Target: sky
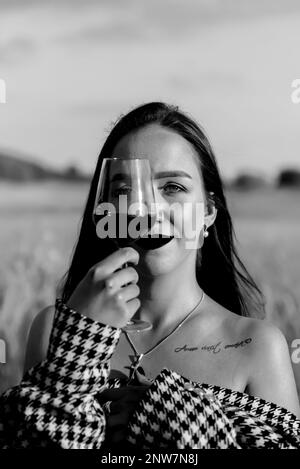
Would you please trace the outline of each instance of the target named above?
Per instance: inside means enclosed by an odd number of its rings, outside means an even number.
[[[0,104],[0,149],[33,159],[49,166],[62,168],[74,162],[83,170],[92,172],[102,145],[116,119],[134,107],[148,101],[164,101],[178,105],[197,120],[205,130],[214,148],[221,173],[227,178],[241,172],[258,172],[271,178],[283,167],[300,166],[300,105],[293,104],[291,98],[293,80],[300,78],[300,2],[296,0],[19,0],[0,0],[0,78],[6,82],[6,104]]]

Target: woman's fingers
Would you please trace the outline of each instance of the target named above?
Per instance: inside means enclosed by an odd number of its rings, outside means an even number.
[[[113,293],[120,289],[121,288],[125,285],[129,283],[134,283],[136,284],[138,282],[139,278],[137,271],[132,267],[127,267],[119,271],[108,277],[105,281],[105,285],[107,289]]]
[[[116,444],[120,443],[124,441],[126,437],[126,429],[124,426],[124,428],[114,432],[110,434],[108,434],[108,439],[110,443]]]
[[[123,401],[117,401],[115,402],[111,402],[110,407],[110,415],[115,415],[113,414],[119,413],[124,409],[124,405]]]
[[[111,401],[111,403],[109,407],[110,409],[110,414],[112,414],[121,413],[125,408],[125,410],[130,408],[128,407],[136,407],[137,402],[139,399],[140,395],[130,395],[132,396],[127,396],[122,399],[120,399],[116,401]]]
[[[140,288],[135,284],[131,284],[118,290],[115,294],[117,298],[118,301],[122,301],[121,300],[126,302],[135,298],[140,294]],[[113,296],[114,296],[114,294],[110,295]]]
[[[119,388],[110,389],[106,389],[99,394],[99,398],[103,401],[113,400],[117,400],[125,396],[131,394],[129,393],[139,395],[145,391],[150,387],[146,385],[138,386],[134,386],[130,385],[128,386],[123,386]]]
[[[93,266],[90,270],[92,274],[94,281],[101,281],[106,279],[114,273],[117,269],[121,269],[124,264],[130,262],[137,265],[139,261],[139,254],[134,248],[130,247],[126,247],[116,251],[106,258]]]
[[[137,403],[141,396],[149,387],[148,385],[143,386],[128,386],[112,389],[106,389],[99,395],[100,401],[111,401],[110,410],[106,420],[108,440],[115,443],[121,442],[126,437],[126,431],[130,417],[136,407]]]
[[[112,389],[108,389],[101,392],[99,396],[99,399],[104,402],[107,401],[111,401],[119,399],[125,395],[127,393],[125,388],[123,386],[122,388]]]
[[[127,426],[129,418],[134,408],[134,404],[121,411],[114,414],[112,413],[108,416],[107,421],[106,423],[108,428],[112,429],[118,426]]]

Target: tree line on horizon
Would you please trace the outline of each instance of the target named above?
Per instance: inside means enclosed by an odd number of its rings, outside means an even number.
[[[0,152],[0,181],[2,180],[19,182],[23,182],[53,180],[78,181],[87,181],[91,178],[90,174],[83,173],[74,163],[61,170],[48,167],[39,163],[22,158],[6,154],[7,153]]]
[[[287,188],[300,188],[300,168],[295,168],[289,167],[287,168],[282,168],[275,177],[271,180],[267,178],[263,175],[258,173],[254,174],[249,173],[245,172],[237,174],[234,178],[226,181],[225,185],[232,188],[244,190],[249,190],[253,189],[266,187]]]
[[[87,182],[91,180],[92,174],[88,174],[81,171],[76,164],[71,164],[62,170],[49,168],[36,162],[30,161],[26,159],[13,156],[0,152],[0,181],[22,182],[58,180],[73,182]],[[248,190],[266,187],[289,188],[300,188],[300,168],[287,167],[280,170],[275,178],[271,181],[265,176],[257,172],[256,173],[244,171],[239,173],[230,179],[225,180],[225,187],[241,190]]]

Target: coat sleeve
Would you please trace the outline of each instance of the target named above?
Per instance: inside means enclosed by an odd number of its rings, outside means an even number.
[[[121,333],[121,329],[92,320],[69,308],[57,298],[55,315],[46,359],[28,371],[19,385],[10,389],[0,396],[0,448],[29,448],[48,447],[80,449],[100,449],[105,439],[105,414],[96,397],[106,386],[110,370],[110,359],[116,347]]]

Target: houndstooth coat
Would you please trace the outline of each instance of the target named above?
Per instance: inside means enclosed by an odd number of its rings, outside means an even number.
[[[68,308],[58,299],[56,303],[56,311],[46,360],[29,370],[19,385],[5,392],[0,398],[0,448],[36,448],[43,447],[83,449],[104,449],[110,445],[106,438],[106,422],[108,407],[100,404],[99,394],[106,388],[119,387],[123,384],[119,377],[109,381],[110,360],[120,337],[121,329],[94,321]],[[142,396],[129,420],[126,439],[128,447],[148,450],[160,448],[177,449],[226,448],[300,448],[300,420],[285,409],[256,397],[213,385],[195,383],[167,368],[163,368]],[[188,389],[189,385],[198,391]]]

